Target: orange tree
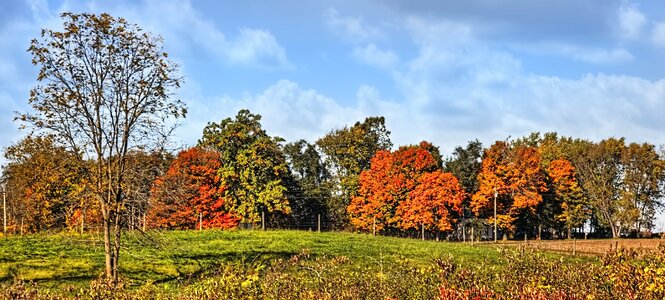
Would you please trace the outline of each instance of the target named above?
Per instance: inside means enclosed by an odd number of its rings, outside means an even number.
[[[435,230],[438,238],[438,232],[452,230],[458,216],[462,215],[462,203],[465,198],[465,192],[460,185],[456,177],[450,173],[445,173],[439,170],[422,174],[418,179],[418,183],[414,190],[410,192],[409,196],[405,201],[401,202],[397,210],[397,214],[399,221],[399,227],[405,230],[412,229],[416,229],[422,226],[428,230]]]
[[[239,220],[229,209],[227,201],[223,196],[224,189],[218,171],[221,166],[221,161],[219,153],[194,147],[179,153],[164,175],[155,180],[152,191],[151,206],[148,216],[149,225],[153,228],[196,228],[200,214],[203,228],[226,228],[235,227]]]
[[[377,152],[371,161],[370,168],[360,174],[358,195],[352,198],[351,202],[347,208],[351,224],[356,228],[363,230],[371,230],[375,226],[376,230],[395,229],[399,227],[400,216],[396,213],[400,204],[409,197],[409,193],[415,189],[418,184],[418,179],[422,174],[436,170],[440,165],[432,153],[433,146],[425,141],[417,146],[404,146],[393,152],[384,150]]]
[[[537,207],[543,200],[541,193],[547,192],[545,176],[540,167],[540,155],[537,148],[525,146],[510,147],[507,142],[498,141],[488,149],[484,153],[481,171],[478,176],[479,190],[473,195],[471,203],[472,209],[476,215],[485,216],[492,225],[497,221],[497,226],[510,234],[514,233],[516,220],[534,213]],[[493,204],[496,196],[497,206],[496,221],[493,216]]]
[[[547,171],[551,187],[551,193],[554,197],[555,203],[559,208],[559,212],[555,215],[556,221],[562,222],[566,230],[568,238],[570,238],[572,228],[581,226],[586,220],[590,212],[586,204],[582,195],[582,191],[577,181],[576,176],[575,169],[571,162],[565,159],[557,159],[550,162]]]

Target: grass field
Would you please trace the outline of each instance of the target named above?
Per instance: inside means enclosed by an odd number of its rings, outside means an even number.
[[[247,263],[268,263],[274,259],[291,257],[307,250],[312,256],[347,257],[357,265],[376,267],[406,259],[418,264],[432,264],[436,258],[452,256],[455,261],[464,264],[495,264],[498,256],[495,247],[486,245],[474,246],[457,243],[426,241],[348,233],[323,233],[296,231],[212,231],[184,231],[152,232],[148,234],[131,233],[123,236],[124,241],[120,263],[121,273],[135,285],[151,282],[158,284],[171,285],[190,278],[203,276],[215,270],[220,264],[232,262]],[[0,240],[0,280],[6,282],[18,279],[37,282],[40,286],[54,288],[84,285],[101,275],[103,270],[103,247],[100,236],[69,234],[38,234],[20,237],[7,237]]]
[[[101,237],[96,235],[58,234],[0,237],[0,298],[50,299],[52,295],[88,299],[162,299],[225,299],[355,299],[359,298],[422,299],[469,299],[474,297],[500,299],[576,299],[589,292],[611,298],[623,295],[641,295],[642,299],[661,299],[665,292],[665,249],[655,249],[655,254],[621,253],[601,257],[593,255],[571,255],[553,251],[566,251],[569,241],[529,241],[529,247],[520,247],[525,242],[481,243],[476,244],[428,241],[339,232],[269,231],[174,231],[125,234],[120,264],[123,283],[120,290],[95,283],[103,271],[103,255]],[[609,250],[610,240],[573,242],[582,252],[595,253]],[[642,245],[656,248],[654,240],[620,240],[620,247]],[[529,248],[545,250],[530,252]],[[19,281],[32,282],[27,286]]]

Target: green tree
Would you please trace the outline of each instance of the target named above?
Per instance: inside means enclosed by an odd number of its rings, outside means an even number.
[[[641,144],[631,143],[622,151],[623,177],[623,188],[621,196],[623,203],[630,203],[630,207],[635,208],[632,222],[638,234],[643,228],[652,229],[656,210],[663,206],[662,200],[663,192],[662,186],[665,179],[665,167],[656,150],[654,145],[646,143]]]
[[[286,144],[283,150],[291,172],[285,182],[291,182],[286,184],[293,217],[298,223],[303,223],[312,222],[317,219],[318,215],[321,215],[323,221],[327,221],[328,217],[326,203],[331,196],[330,189],[330,174],[321,156],[315,146],[304,140],[299,141]]]
[[[462,212],[461,216],[462,220],[461,224],[465,239],[466,237],[466,229],[467,223],[466,219],[471,218],[471,226],[478,225],[470,206],[471,196],[478,191],[478,175],[482,166],[482,160],[483,150],[482,143],[477,140],[467,142],[466,148],[459,146],[454,149],[452,157],[448,158],[445,162],[444,170],[454,175],[459,181],[459,183],[465,191],[464,198],[461,204]]]
[[[621,199],[622,181],[622,153],[625,146],[624,139],[609,138],[587,148],[585,153],[579,158],[576,166],[580,183],[585,193],[590,198],[590,203],[600,225],[610,228],[613,237],[616,238],[620,236],[621,230],[635,210],[635,207],[630,207],[629,203]]]
[[[325,155],[326,161],[332,169],[331,173],[335,188],[333,194],[328,205],[331,219],[339,226],[344,226],[349,222],[346,213],[346,208],[349,204],[351,199],[356,195],[359,187],[359,176],[362,171],[369,169],[371,160],[379,150],[389,150],[392,146],[389,136],[390,132],[386,129],[384,117],[368,117],[362,123],[358,122],[350,127],[334,130],[318,140],[316,144]]]
[[[115,18],[107,14],[81,14],[63,13],[63,31],[42,30],[40,38],[33,39],[28,50],[32,55],[32,62],[39,67],[37,81],[41,83],[31,90],[29,102],[34,111],[18,116],[26,124],[55,135],[77,153],[87,157],[92,163],[91,175],[92,189],[98,200],[102,211],[106,277],[116,283],[118,276],[118,265],[121,242],[122,214],[127,197],[124,188],[128,153],[133,149],[148,149],[164,141],[170,131],[165,125],[170,117],[183,117],[187,110],[181,101],[172,99],[172,91],[180,85],[177,67],[163,50],[161,38],[150,34],[121,18]]]
[[[271,137],[262,129],[260,122],[261,116],[246,110],[240,110],[234,119],[227,118],[218,123],[211,122],[204,128],[203,137],[199,142],[199,146],[220,152],[221,166],[218,173],[221,179],[221,184],[225,187],[224,197],[229,199],[230,211],[234,213],[247,223],[260,223],[262,213],[275,214],[290,214],[290,209],[283,180],[288,171],[286,161],[279,143],[283,140]]]

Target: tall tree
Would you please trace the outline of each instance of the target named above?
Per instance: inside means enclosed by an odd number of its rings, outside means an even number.
[[[662,198],[664,192],[662,187],[665,180],[665,171],[663,162],[659,157],[654,145],[646,143],[641,144],[631,143],[622,151],[622,161],[624,173],[623,180],[623,188],[621,196],[624,203],[630,203],[630,206],[636,208],[634,212],[632,221],[638,234],[643,228],[652,229],[656,210],[663,207]]]
[[[461,225],[465,239],[466,237],[466,227],[467,223],[465,219],[474,217],[470,204],[472,195],[476,193],[478,189],[478,175],[482,166],[482,160],[483,148],[481,142],[474,140],[467,143],[466,147],[459,146],[454,149],[452,157],[446,160],[444,168],[446,172],[452,173],[454,177],[458,179],[460,184],[465,192],[465,196],[461,206],[463,211],[461,215],[462,219]],[[471,221],[472,225],[477,223],[475,219]]]
[[[417,146],[404,146],[393,152],[384,150],[377,152],[371,163],[370,169],[362,172],[360,176],[360,189],[347,208],[351,223],[354,227],[364,230],[372,230],[375,226],[376,230],[393,229],[398,228],[402,218],[396,213],[401,203],[407,200],[410,192],[414,190],[418,183],[418,179],[425,173],[434,171],[438,169],[437,161],[430,152],[432,145],[426,141]]]
[[[321,156],[315,146],[304,140],[286,144],[283,150],[289,167],[292,184],[287,184],[288,195],[293,217],[298,223],[314,222],[320,215],[324,220],[328,220],[327,207],[326,208],[327,200],[331,197],[330,188],[330,175]]]
[[[619,139],[611,138],[602,141],[587,148],[585,152],[578,160],[576,165],[581,186],[591,202],[592,207],[600,225],[609,227],[614,238],[619,237],[622,229],[636,208],[630,207],[628,202],[622,200],[621,197],[623,170],[621,162],[622,154],[625,144],[623,138]]]
[[[221,161],[221,166],[218,172],[224,190],[223,195],[230,202],[231,212],[240,217],[243,222],[252,223],[260,223],[262,213],[273,214],[289,214],[291,210],[289,205],[283,180],[288,171],[286,161],[279,143],[282,139],[270,137],[262,128],[260,122],[261,116],[246,110],[240,110],[234,119],[228,118],[218,123],[210,122],[204,129],[203,136],[199,143],[200,147],[213,150],[219,153]]]
[[[515,230],[515,223],[519,217],[527,217],[535,214],[535,210],[541,203],[543,199],[541,193],[546,191],[545,177],[540,167],[540,156],[536,148],[528,146],[520,146],[512,147],[506,142],[498,141],[484,152],[481,172],[478,177],[479,189],[472,197],[471,206],[476,215],[485,216],[491,224],[495,223],[511,235]],[[493,215],[494,199],[496,199],[497,207],[496,220]]]
[[[231,212],[233,208],[229,206],[229,200],[224,197],[225,188],[218,173],[222,163],[219,153],[194,147],[180,152],[169,167],[166,173],[155,180],[152,190],[150,201],[151,206],[147,217],[151,228],[167,228],[194,229],[199,225],[204,228],[229,228],[237,226],[239,219]]]
[[[182,102],[171,98],[173,89],[180,86],[176,65],[167,59],[167,55],[163,50],[161,38],[150,34],[121,18],[105,15],[63,13],[63,31],[44,29],[39,39],[33,39],[28,50],[33,56],[32,62],[39,67],[38,81],[42,83],[31,90],[29,102],[35,112],[19,115],[20,119],[38,129],[55,134],[78,153],[88,156],[94,165],[91,171],[94,192],[97,196],[102,213],[106,274],[107,278],[116,283],[118,276],[118,265],[121,242],[122,214],[126,198],[123,188],[127,167],[127,156],[130,150],[138,148],[147,149],[164,140],[169,130],[164,131],[166,122],[171,117],[183,117],[186,111]]]
[[[571,230],[584,224],[588,217],[590,209],[582,194],[582,191],[577,181],[575,169],[571,162],[565,159],[558,159],[550,162],[548,167],[547,172],[551,186],[551,193],[559,210],[555,215],[555,219],[563,223],[567,233],[568,238],[571,238]]]
[[[343,226],[347,223],[346,208],[353,197],[357,194],[359,186],[359,176],[362,171],[369,169],[372,159],[379,150],[389,150],[392,146],[389,136],[390,132],[386,129],[384,117],[368,117],[362,123],[358,122],[350,127],[334,130],[318,140],[316,144],[325,155],[326,160],[332,169],[332,175],[336,186],[336,190],[329,204],[331,217],[339,226]]]

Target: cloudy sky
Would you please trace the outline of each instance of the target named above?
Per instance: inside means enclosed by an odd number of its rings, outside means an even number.
[[[665,145],[665,5],[659,1],[565,0],[370,1],[183,1],[18,1],[0,0],[0,147],[6,147],[24,135],[13,120],[14,111],[27,111],[28,90],[35,84],[36,71],[26,50],[32,37],[37,37],[41,28],[61,28],[61,12],[109,12],[164,37],[165,48],[179,65],[186,82],[177,95],[188,104],[190,113],[174,137],[182,145],[194,145],[207,121],[220,121],[245,107],[263,116],[263,123],[268,132],[291,141],[302,138],[312,141],[329,131],[374,115],[384,115],[394,143],[399,145],[428,140],[441,147],[446,156],[456,146],[477,138],[487,145],[495,140],[522,136],[534,131],[556,131],[561,134],[597,140],[613,136]]]

